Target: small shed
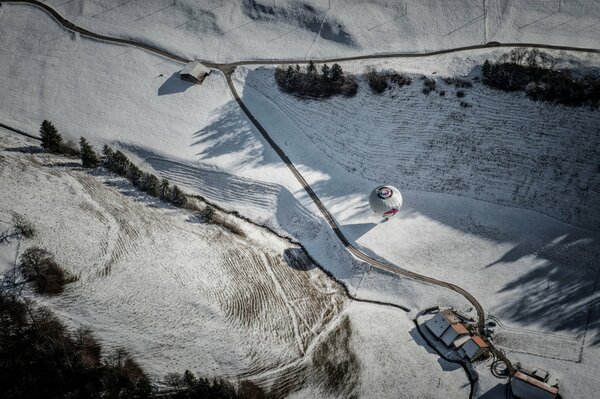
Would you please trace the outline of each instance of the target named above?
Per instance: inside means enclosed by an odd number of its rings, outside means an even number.
[[[425,323],[428,329],[439,339],[449,327],[453,324],[458,323],[461,321],[455,313],[448,309],[436,313],[436,315]]]
[[[442,334],[441,339],[446,346],[450,347],[459,337],[464,336],[469,336],[469,332],[466,328],[462,323],[454,323]]]
[[[466,357],[471,361],[476,359],[483,354],[488,350],[489,346],[480,336],[474,335],[469,338],[462,346],[459,353]]]
[[[206,76],[210,74],[211,70],[207,67],[198,61],[194,61],[189,63],[184,67],[180,73],[181,79],[194,83],[198,84],[202,83]]]
[[[510,383],[510,388],[512,393],[515,398],[524,399],[556,399],[558,394],[558,389],[525,374],[521,372],[516,372],[513,376]]]

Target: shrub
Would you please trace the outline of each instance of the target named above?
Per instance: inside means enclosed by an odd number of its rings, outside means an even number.
[[[398,87],[402,87],[406,85],[410,85],[412,82],[410,78],[408,76],[400,74],[396,72],[392,72],[389,76],[389,80],[393,83],[397,85]]]
[[[446,92],[444,90],[440,90],[439,93],[439,95],[443,97],[444,95],[445,97]]]
[[[12,224],[18,237],[31,238],[35,235],[35,229],[30,221],[27,220],[24,216],[14,213],[12,216]]]
[[[215,209],[211,206],[209,205],[208,204],[200,214],[201,217],[205,222],[212,223],[215,216]]]
[[[427,95],[430,94],[431,91],[435,90],[436,86],[436,81],[433,79],[426,77],[424,80],[423,84],[423,88],[422,92]]]
[[[456,92],[456,96],[459,98],[463,98],[465,96],[465,92],[463,90],[459,90]]]
[[[472,87],[472,83],[466,80],[458,78],[450,77],[446,78],[442,80],[447,84],[456,88],[468,88]]]
[[[367,71],[366,76],[370,87],[374,93],[380,94],[384,92],[388,87],[388,81],[387,83],[388,78],[385,73],[378,73],[375,69],[371,69]]]
[[[61,293],[67,283],[67,275],[55,260],[53,255],[47,250],[37,247],[31,247],[24,252],[21,256],[19,266],[21,272],[26,279],[33,283],[35,291],[41,294],[49,294],[51,295]]]

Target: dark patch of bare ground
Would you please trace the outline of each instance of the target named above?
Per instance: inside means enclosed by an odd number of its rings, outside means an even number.
[[[339,324],[315,350],[312,356],[312,367],[318,382],[325,392],[334,396],[348,398],[357,398],[358,396],[360,363],[356,355],[350,347],[350,341],[352,334],[352,329],[349,317],[345,314]]]

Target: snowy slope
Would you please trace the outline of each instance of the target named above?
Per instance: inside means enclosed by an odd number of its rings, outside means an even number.
[[[39,37],[46,32],[60,34],[60,27],[39,9],[8,5],[0,17],[0,34],[6,39],[4,57],[0,65],[0,88],[7,96],[0,97],[0,119],[13,126],[35,133],[42,119],[51,119],[67,139],[76,140],[82,134],[98,146],[108,143],[129,153],[136,161],[179,184],[189,192],[198,194],[301,241],[315,258],[355,291],[360,283],[370,281],[362,278],[366,268],[351,257],[318,215],[318,211],[282,162],[247,120],[228,92],[223,75],[214,71],[201,86],[190,85],[177,78],[181,65],[142,52],[117,45],[103,43],[78,37],[44,46],[39,44]],[[457,294],[409,281],[390,280],[389,276],[367,271],[377,284],[361,290],[361,295],[371,298],[382,298],[407,306],[425,307],[443,303],[464,307],[466,301]],[[39,81],[31,76],[44,76]]]
[[[576,381],[588,375],[587,367],[573,365],[595,360],[597,326],[588,324],[598,277],[599,236],[597,232],[574,227],[537,213],[514,208],[531,205],[541,212],[596,229],[598,225],[597,178],[598,112],[535,103],[519,95],[506,95],[477,86],[466,90],[465,100],[473,106],[463,110],[452,88],[441,86],[449,93],[444,97],[421,94],[422,84],[416,75],[412,86],[377,97],[370,94],[364,82],[355,99],[338,98],[315,102],[298,100],[278,92],[272,77],[272,69],[239,69],[235,79],[244,101],[295,163],[302,165],[304,176],[333,213],[344,232],[364,250],[415,271],[456,283],[470,290],[502,324],[497,327],[499,346],[510,352],[524,352],[535,356],[528,364],[546,366],[558,377],[578,375]],[[429,61],[407,60],[386,63],[386,67],[402,71],[464,75],[489,54],[469,54],[464,61],[439,56]],[[385,223],[370,214],[366,198],[371,187],[386,182],[401,188],[404,199],[403,209],[395,218]],[[574,397],[591,397],[588,388],[565,381]],[[522,186],[531,189],[531,202],[518,188],[521,178]],[[561,168],[566,180],[557,179],[552,167]],[[364,66],[353,64],[346,67],[360,71]],[[577,177],[584,177],[585,184],[576,184]],[[538,141],[527,136],[538,131]],[[563,363],[547,360],[551,358],[562,359]],[[545,165],[546,157],[556,160]],[[453,184],[459,178],[463,184]]]
[[[72,1],[48,0],[63,15],[79,25],[100,33],[150,42],[189,57],[220,62],[253,59],[278,59],[287,58],[304,59],[379,53],[427,51],[480,44],[492,41],[505,42],[527,42],[584,47],[597,47],[600,34],[600,7],[596,2],[570,0],[544,1],[492,0],[417,1],[401,0],[346,1],[334,0],[143,0],[76,0]],[[47,35],[47,40],[54,40],[57,36]]]
[[[251,379],[280,393],[293,392],[299,397],[315,396],[326,397],[337,392],[326,389],[327,373],[322,370],[323,353],[333,349],[332,358],[354,358],[357,372],[346,377],[356,381],[354,392],[369,396],[370,387],[378,387],[381,397],[395,397],[394,387],[404,386],[416,395],[437,398],[466,396],[465,376],[461,369],[448,373],[426,349],[410,342],[412,325],[404,312],[378,305],[351,303],[340,286],[309,261],[302,261],[300,248],[238,219],[237,221],[249,238],[236,237],[221,227],[199,223],[190,213],[174,209],[136,191],[126,182],[98,170],[90,172],[82,169],[70,159],[35,153],[37,142],[18,138],[2,129],[0,137],[0,230],[9,230],[11,213],[23,214],[36,227],[36,237],[0,247],[0,271],[4,272],[28,246],[36,245],[50,249],[64,268],[79,278],[57,297],[41,297],[25,292],[55,310],[71,327],[90,326],[106,347],[122,346],[128,348],[156,380],[168,372],[190,369],[201,375]],[[400,369],[422,368],[442,385],[415,384],[410,374],[391,373],[390,362]],[[348,342],[340,342],[337,333],[346,317],[349,324],[342,332],[348,336]],[[383,349],[385,344],[395,345],[400,335],[402,343],[398,350]],[[372,323],[382,326],[373,332]]]

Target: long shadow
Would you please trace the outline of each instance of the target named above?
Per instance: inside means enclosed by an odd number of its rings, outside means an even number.
[[[184,92],[194,86],[196,84],[182,80],[180,76],[179,72],[174,72],[158,89],[158,96],[170,95]]]
[[[592,303],[595,280],[599,265],[590,260],[600,253],[600,235],[594,232],[578,229],[548,220],[538,215],[526,213],[522,221],[512,216],[509,222],[487,218],[487,208],[464,210],[472,200],[450,195],[434,201],[424,193],[416,191],[408,193],[409,204],[404,211],[425,216],[466,234],[483,238],[497,244],[512,244],[512,248],[496,260],[482,267],[502,274],[502,266],[523,260],[528,257],[536,258],[534,262],[528,261],[527,270],[524,274],[502,279],[508,283],[494,285],[504,299],[509,292],[508,299],[493,311],[507,321],[528,325],[532,323],[544,326],[547,331],[561,331],[579,335],[588,329],[590,334],[600,334],[600,323],[588,322],[589,309]],[[200,159],[236,154],[243,154],[239,162],[261,165],[280,164],[280,160],[249,122],[234,102],[229,102],[220,111],[217,119],[194,135],[196,144],[202,144],[203,148],[198,154]],[[339,195],[335,191],[335,181],[324,179],[311,185],[320,197]],[[250,85],[259,84],[265,73],[273,73],[268,70],[248,70],[247,79]],[[285,139],[277,129],[272,129],[268,133],[285,150]],[[359,237],[370,230],[370,225],[352,226],[344,231],[358,230]],[[310,165],[314,168],[324,167],[341,168],[338,164],[325,162]],[[245,90],[241,100],[250,105],[256,98]],[[325,175],[337,175],[341,170],[319,170]],[[298,166],[311,160],[295,159],[292,152],[292,161]],[[513,215],[509,208],[497,208],[503,210],[497,215]],[[362,80],[358,95],[366,89]],[[354,174],[350,171],[342,172],[349,177]],[[596,346],[600,342],[599,338],[593,341]],[[403,182],[389,181],[390,185]],[[478,268],[478,259],[472,258]],[[440,179],[449,178],[441,174]],[[338,98],[332,101],[346,101]],[[281,215],[287,210],[283,207]]]

